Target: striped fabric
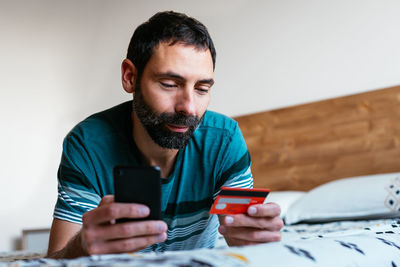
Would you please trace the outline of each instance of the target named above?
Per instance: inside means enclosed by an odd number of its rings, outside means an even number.
[[[63,187],[59,182],[58,189],[58,202],[54,212],[54,217],[64,220],[76,223],[82,224],[82,217],[81,219],[83,213],[97,207],[101,199],[100,196],[94,194],[86,191],[67,187]]]
[[[162,186],[161,190],[163,219],[168,225],[167,240],[144,249],[143,252],[152,251],[163,251],[202,248],[212,248],[215,244],[219,222],[217,216],[208,214],[212,203],[222,186],[249,188],[253,187],[253,181],[250,166],[250,157],[245,142],[236,122],[229,118],[211,111],[207,111],[202,122],[187,146],[178,152],[174,169],[170,176],[162,179]],[[79,224],[84,213],[96,207],[104,195],[113,194],[112,170],[114,166],[120,165],[143,166],[143,160],[132,138],[131,102],[126,102],[110,109],[93,115],[83,121],[73,128],[64,140],[62,157],[58,173],[58,198],[54,212],[54,217],[63,220]]]

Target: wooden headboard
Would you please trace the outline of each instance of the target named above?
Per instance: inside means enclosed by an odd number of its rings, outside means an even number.
[[[356,176],[400,171],[400,86],[363,93],[274,110],[236,117],[244,136],[252,158],[252,170],[255,182],[255,187],[264,187],[273,190],[310,190],[316,186],[335,179]]]

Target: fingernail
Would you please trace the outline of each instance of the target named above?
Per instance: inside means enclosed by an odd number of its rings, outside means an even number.
[[[220,234],[222,234],[222,235],[226,233],[226,228],[224,226],[220,226],[218,230],[219,230]]]
[[[230,216],[226,216],[225,219],[225,223],[228,224],[232,224],[234,222],[234,218]]]
[[[166,237],[165,233],[161,233],[163,234],[159,234],[157,237],[157,240],[161,242],[162,241],[164,241]]]
[[[278,207],[275,207],[275,211],[279,216],[281,212],[281,209],[278,205]]]
[[[149,208],[145,207],[141,207],[140,210],[140,214],[143,216],[145,216],[149,214],[150,212]]]
[[[281,239],[281,233],[279,232],[274,238],[275,241],[280,241]]]
[[[165,231],[165,225],[162,223],[158,223],[157,228],[159,232],[161,232]]]
[[[257,209],[254,207],[252,206],[248,208],[248,214],[251,215],[255,215],[257,213]]]

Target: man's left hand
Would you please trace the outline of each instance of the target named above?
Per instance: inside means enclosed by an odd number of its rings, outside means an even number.
[[[281,233],[280,231],[284,224],[280,216],[280,206],[274,203],[263,204],[253,205],[248,208],[247,214],[228,215],[219,216],[220,224],[219,231],[225,238],[229,246],[237,246],[250,245],[276,241],[280,241],[281,237]]]

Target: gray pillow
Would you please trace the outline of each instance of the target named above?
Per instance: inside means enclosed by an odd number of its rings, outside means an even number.
[[[300,222],[323,222],[339,220],[366,219],[389,218],[400,216],[400,173],[389,173],[374,175],[362,176],[337,180],[319,186],[308,192],[289,207],[286,214],[285,219],[285,224],[292,224]]]

